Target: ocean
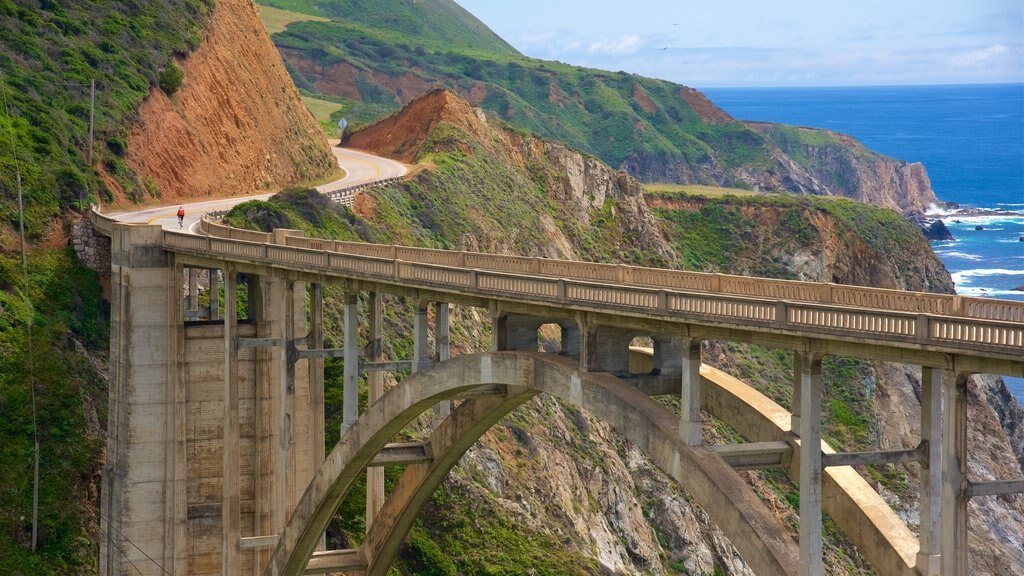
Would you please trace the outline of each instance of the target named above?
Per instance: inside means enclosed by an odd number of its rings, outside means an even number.
[[[924,164],[938,199],[986,211],[983,215],[965,216],[955,211],[934,210],[934,217],[941,217],[954,236],[954,241],[932,243],[933,249],[951,273],[959,294],[1024,301],[1024,292],[1013,289],[1024,284],[1024,192],[1024,84],[795,88],[710,88],[701,90],[717,105],[737,119],[766,121],[821,128],[852,135],[872,150],[891,157]],[[1024,404],[1024,378],[1004,378],[1020,404]]]

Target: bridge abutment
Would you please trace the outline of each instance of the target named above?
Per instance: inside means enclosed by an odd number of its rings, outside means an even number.
[[[285,277],[247,275],[245,279],[248,313],[238,319],[238,271],[223,263],[225,291],[223,321],[186,321],[198,307],[198,271],[163,250],[160,226],[113,226],[110,417],[108,424],[108,461],[103,470],[101,506],[103,540],[100,547],[100,573],[104,576],[128,574],[257,574],[269,557],[269,550],[323,457],[323,383],[309,384],[308,361],[297,361],[296,345],[306,334],[305,285]],[[217,293],[211,290],[211,311],[219,307]],[[306,342],[312,346],[323,345],[315,336]]]

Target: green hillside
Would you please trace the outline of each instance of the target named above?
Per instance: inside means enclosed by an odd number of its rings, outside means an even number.
[[[805,130],[761,130],[730,118],[698,92],[677,84],[621,72],[611,72],[528,58],[512,49],[450,0],[376,3],[372,11],[358,9],[359,2],[349,0],[297,1],[265,0],[263,4],[326,16],[332,21],[295,21],[272,37],[297,85],[306,94],[345,105],[323,124],[330,130],[339,117],[345,117],[354,128],[376,121],[432,87],[446,87],[513,126],[596,156],[613,167],[622,168],[644,181],[689,183],[857,196],[857,182],[834,182],[828,175],[834,168],[813,160],[820,156],[847,167],[858,153],[830,132]],[[795,165],[813,173],[828,189],[809,190],[786,175]]]
[[[214,0],[164,0],[156,3],[133,0],[54,1],[50,0],[0,0],[0,439],[0,573],[45,576],[95,574],[99,538],[98,494],[107,416],[106,376],[109,318],[98,275],[84,268],[63,236],[66,217],[85,203],[102,198],[106,189],[89,165],[91,86],[95,81],[95,126],[92,151],[92,164],[103,168],[129,194],[140,198],[148,195],[124,163],[127,127],[147,93],[156,85],[172,95],[182,79],[173,59],[199,46]],[[39,529],[37,553],[31,551],[34,441],[40,445]],[[18,254],[18,190],[23,196],[29,251],[25,270]]]
[[[17,228],[17,196],[19,175],[25,198],[27,232],[31,238],[40,236],[55,217],[105,190],[86,162],[90,154],[89,128],[91,101],[91,83],[95,82],[95,130],[92,146],[93,165],[101,165],[131,195],[140,198],[149,193],[139,187],[122,158],[126,147],[126,123],[153,85],[172,95],[181,82],[181,73],[171,58],[198,47],[213,0],[170,0],[159,2],[139,2],[131,0],[99,0],[90,2],[20,1],[0,0],[0,163],[0,225]]]
[[[494,54],[517,55],[518,52],[455,2],[448,0],[411,2],[407,0],[376,0],[369,2],[362,0],[263,0],[258,3],[276,8],[353,23],[367,30],[393,31],[399,35],[416,39],[416,44],[456,51],[476,52],[482,54]]]

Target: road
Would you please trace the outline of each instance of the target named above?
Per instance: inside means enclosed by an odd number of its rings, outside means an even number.
[[[240,203],[250,200],[266,200],[274,194],[272,193],[250,196],[229,198],[158,207],[128,212],[116,212],[108,214],[120,222],[158,224],[169,230],[187,229],[191,232],[206,212],[227,210]],[[336,147],[338,140],[328,141],[339,165],[346,173],[342,179],[315,187],[318,191],[326,193],[348,187],[401,176],[407,172],[406,166],[398,162],[355,150]],[[186,214],[183,225],[179,228],[176,216],[178,206],[183,206]]]

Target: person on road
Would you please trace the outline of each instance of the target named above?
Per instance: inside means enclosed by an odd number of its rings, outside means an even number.
[[[183,228],[184,211],[183,207],[179,207],[177,214],[180,229],[182,226]]]

